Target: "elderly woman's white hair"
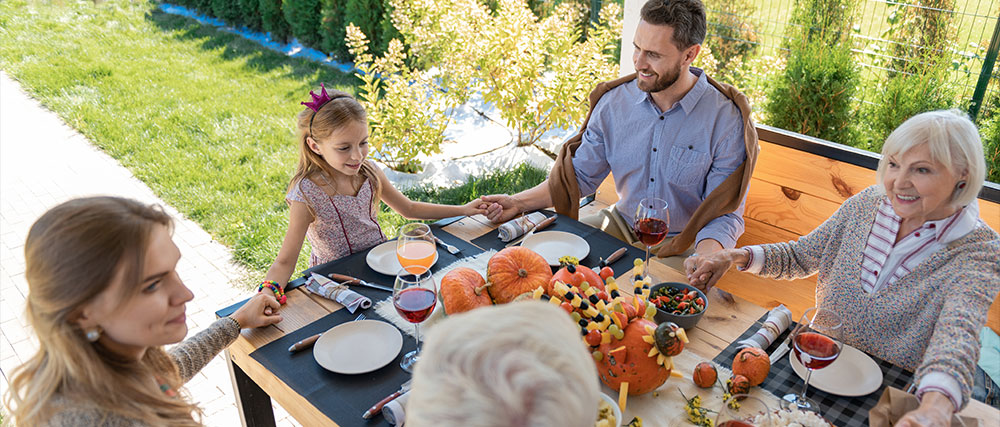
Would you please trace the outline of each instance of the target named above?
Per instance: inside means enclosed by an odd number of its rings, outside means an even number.
[[[565,312],[549,304],[532,301],[526,301],[477,309],[450,317],[433,327],[428,334],[424,350],[414,372],[412,388],[406,411],[406,426],[594,426],[600,397],[595,363],[581,340],[579,330]]]
[[[926,144],[930,152],[932,159],[948,167],[952,173],[958,176],[966,175],[964,188],[957,189],[953,196],[953,204],[957,207],[965,206],[975,200],[985,181],[986,167],[982,143],[977,129],[970,119],[960,110],[953,109],[926,112],[911,117],[893,131],[886,140],[882,150],[882,157],[877,168],[877,181],[884,187],[884,173],[890,156],[897,156],[921,145]]]

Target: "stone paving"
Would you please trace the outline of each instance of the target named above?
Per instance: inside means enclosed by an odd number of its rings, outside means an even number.
[[[23,244],[30,225],[47,209],[70,198],[91,195],[116,195],[164,205],[176,222],[174,239],[182,254],[177,271],[196,296],[187,306],[187,320],[190,334],[197,332],[215,320],[214,311],[247,296],[249,292],[240,287],[247,272],[234,263],[227,247],[215,241],[197,224],[185,218],[161,200],[141,181],[31,97],[6,73],[0,72],[0,377],[0,393],[6,394],[11,370],[36,353],[37,343],[23,317],[27,285],[24,275]],[[209,426],[234,426],[240,423],[226,362],[220,354],[187,384],[187,388],[204,412],[204,423]],[[275,405],[275,416],[281,426],[299,425],[279,406]]]

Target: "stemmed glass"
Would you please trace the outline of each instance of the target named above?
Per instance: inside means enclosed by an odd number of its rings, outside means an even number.
[[[727,399],[724,403],[718,414],[716,421],[716,427],[769,427],[771,424],[771,415],[769,407],[761,399],[744,394],[736,394]],[[730,402],[735,399],[740,404],[734,408],[730,406]]]
[[[422,223],[409,223],[400,227],[397,240],[397,246],[396,253],[398,261],[403,268],[412,273],[418,272],[417,267],[421,267],[425,270],[429,269],[433,263],[436,251],[436,247],[429,226]]]
[[[807,309],[793,333],[792,344],[792,349],[796,357],[802,365],[808,369],[804,384],[800,395],[788,394],[783,397],[782,406],[786,408],[796,408],[804,410],[818,411],[819,407],[817,403],[807,398],[806,393],[811,374],[814,370],[823,368],[835,361],[842,351],[842,321],[836,313],[828,309],[814,308]]]
[[[668,232],[669,226],[669,212],[667,203],[665,200],[657,198],[642,198],[637,208],[633,228],[640,241],[646,246],[646,252],[644,268],[644,276],[649,276],[649,271],[648,263],[650,249],[664,240]]]
[[[404,355],[400,365],[402,369],[408,372],[412,372],[412,368],[419,358],[420,346],[419,323],[424,321],[433,311],[437,301],[437,287],[430,271],[426,267],[416,266],[401,269],[397,275],[393,289],[393,304],[399,314],[409,322],[414,324],[416,344],[416,349]]]

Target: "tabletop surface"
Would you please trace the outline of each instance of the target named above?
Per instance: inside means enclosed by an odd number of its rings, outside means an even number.
[[[250,355],[255,350],[343,307],[338,303],[312,294],[300,287],[287,292],[288,302],[282,309],[283,321],[269,327],[243,330],[240,337],[228,350],[229,356],[269,395],[303,425],[335,425],[332,421],[304,397],[295,391]],[[733,342],[766,312],[764,308],[737,297],[731,302],[724,301],[717,292],[709,292],[709,309],[694,329],[688,332],[690,343],[684,348],[699,356],[710,360]],[[492,231],[495,227],[485,217],[476,216],[461,219],[443,228],[446,232],[467,242]],[[686,277],[680,272],[658,262],[651,262],[649,273],[659,281],[669,281],[686,282]],[[975,400],[961,414],[993,421],[1000,419],[1000,411]]]

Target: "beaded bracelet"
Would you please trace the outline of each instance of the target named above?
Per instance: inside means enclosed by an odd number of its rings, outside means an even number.
[[[287,300],[285,293],[277,282],[273,280],[266,280],[261,282],[258,288],[258,292],[260,292],[266,288],[270,289],[275,295],[275,297],[280,304],[284,305]]]

